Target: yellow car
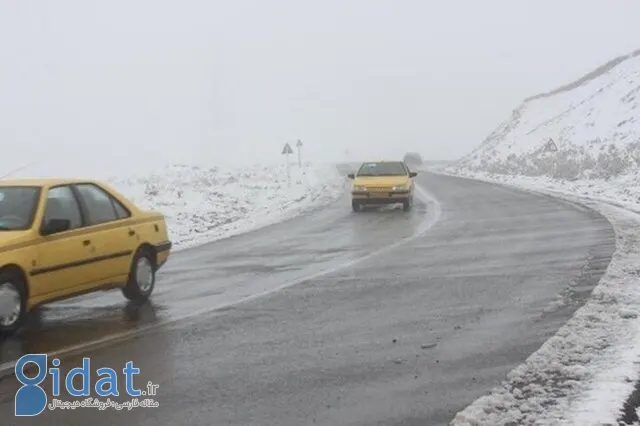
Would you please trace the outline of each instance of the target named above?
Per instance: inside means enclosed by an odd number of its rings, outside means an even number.
[[[402,161],[363,162],[357,172],[348,175],[349,178],[354,180],[352,190],[352,210],[358,213],[364,205],[376,205],[402,203],[404,211],[409,211],[413,204],[414,190],[415,184],[413,179],[418,173],[410,171],[409,167]]]
[[[162,213],[141,210],[108,185],[95,181],[63,179],[0,181],[0,334],[11,334],[20,328],[29,312],[39,305],[99,290],[121,288],[124,296],[136,303],[144,303],[153,291],[156,272],[167,260],[171,249],[166,222]]]

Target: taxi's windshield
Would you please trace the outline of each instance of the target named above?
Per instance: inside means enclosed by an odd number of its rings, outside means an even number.
[[[40,191],[40,187],[24,186],[8,186],[4,187],[0,187],[0,232],[5,231],[10,231],[25,230],[31,228],[34,218],[39,199]]]
[[[408,175],[408,171],[404,167],[403,163],[399,162],[380,162],[376,163],[364,163],[358,171],[357,176],[404,176]]]

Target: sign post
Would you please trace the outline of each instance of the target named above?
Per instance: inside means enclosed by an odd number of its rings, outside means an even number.
[[[558,148],[555,142],[552,138],[549,138],[549,139],[545,146],[545,150],[548,152],[551,152],[555,154],[553,157],[554,168],[553,173],[553,178],[557,178],[558,166],[558,161],[557,154]]]
[[[282,155],[286,155],[286,159],[287,175],[288,184],[290,187],[291,181],[290,170],[289,155],[293,153],[293,151],[289,143],[286,143],[282,151]]]
[[[301,148],[303,145],[300,139],[299,138],[296,144],[296,145],[298,152],[298,165],[300,169],[301,167]]]

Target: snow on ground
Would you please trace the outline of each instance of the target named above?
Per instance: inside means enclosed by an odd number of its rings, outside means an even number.
[[[622,206],[629,209],[640,212],[640,171],[609,179],[592,179],[570,180],[557,179],[547,176],[534,177],[519,175],[509,175],[481,172],[459,169],[452,170],[444,169],[443,171],[459,176],[468,177],[492,182],[503,183],[531,189],[549,191],[595,199]]]
[[[22,166],[17,161],[15,167],[4,171],[8,178],[70,176],[105,180],[141,208],[158,210],[165,214],[172,242],[178,250],[257,229],[295,216],[334,201],[344,192],[345,178],[339,175],[335,165],[303,163],[302,168],[292,163],[290,170],[290,185],[287,176],[286,164],[244,166],[174,165],[160,166],[156,164],[142,169],[111,162],[102,162],[98,164],[82,161],[71,164],[56,161],[44,162]]]
[[[306,164],[301,168],[292,165],[290,186],[287,177],[286,166],[255,166],[237,169],[176,165],[167,167],[157,172],[140,176],[112,177],[107,180],[141,208],[157,209],[165,213],[170,231],[170,237],[178,250],[250,231],[296,216],[306,211],[334,201],[343,192],[344,180],[333,165],[314,166]]]
[[[552,95],[540,95],[525,102],[475,150],[461,160],[457,165],[469,170],[533,176],[546,175],[569,179],[592,178],[606,178],[637,170],[640,162],[640,50],[625,59],[603,68],[591,78],[570,89],[561,90]],[[559,150],[554,153],[546,152],[545,147],[551,138]]]
[[[452,424],[457,426],[486,425],[612,425],[618,423],[624,403],[633,391],[640,374],[640,121],[640,50],[625,57],[618,58],[579,80],[552,92],[529,98],[475,150],[457,162],[440,168],[443,173],[503,184],[558,197],[598,211],[610,221],[616,232],[616,249],[612,261],[588,302],[550,339],[521,365],[512,371],[501,385],[457,414]],[[549,149],[549,140],[554,142],[557,150]]]

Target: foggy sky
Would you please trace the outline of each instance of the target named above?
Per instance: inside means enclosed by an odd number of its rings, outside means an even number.
[[[353,159],[402,156],[406,150],[417,150],[426,158],[442,159],[461,156],[479,144],[526,97],[570,81],[618,55],[640,48],[640,2],[592,0],[535,1],[491,0],[476,1],[342,0],[309,1],[299,0],[120,0],[98,1],[76,0],[0,0],[0,169],[5,170],[33,159],[58,165],[73,159],[91,168],[101,162],[135,169],[143,163],[175,161],[204,163],[279,162],[283,143],[302,138],[305,158],[320,161],[342,160],[347,149]]]

